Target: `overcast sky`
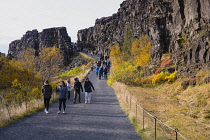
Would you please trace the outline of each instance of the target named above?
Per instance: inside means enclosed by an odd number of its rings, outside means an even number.
[[[13,41],[21,38],[26,32],[26,31],[36,29],[40,32],[45,28],[58,27],[62,26],[67,27],[67,31],[73,42],[76,42],[77,38],[77,32],[78,30],[94,26],[95,20],[98,18],[109,16],[117,12],[120,7],[120,4],[125,0],[0,0],[0,52],[7,53],[8,49],[9,43]]]

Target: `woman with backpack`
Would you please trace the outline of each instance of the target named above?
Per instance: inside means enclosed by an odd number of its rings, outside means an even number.
[[[93,85],[89,79],[90,78],[86,78],[84,86],[85,92],[85,103],[87,103],[85,104],[90,103],[91,99],[91,95],[92,89],[95,90]]]

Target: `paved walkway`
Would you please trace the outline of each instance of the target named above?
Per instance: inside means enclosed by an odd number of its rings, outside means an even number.
[[[73,92],[71,96],[71,99],[67,101],[67,105],[66,114],[55,114],[58,110],[58,101],[50,105],[49,114],[45,114],[44,110],[40,110],[40,111],[28,117],[23,118],[8,126],[1,129],[0,132],[0,140],[140,140],[142,139],[138,136],[129,120],[121,109],[118,102],[113,89],[106,84],[106,80],[97,80],[95,72],[90,72],[89,77],[96,89],[92,94],[92,100],[91,104],[84,104],[84,93],[82,93],[82,103],[73,104]]]

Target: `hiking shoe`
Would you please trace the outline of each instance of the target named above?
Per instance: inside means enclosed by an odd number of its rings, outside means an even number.
[[[62,113],[61,112],[60,109],[57,113],[58,114]]]

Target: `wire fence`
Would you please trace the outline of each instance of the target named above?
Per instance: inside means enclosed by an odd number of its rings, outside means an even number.
[[[179,133],[177,128],[173,128],[164,123],[155,116],[151,115],[148,111],[141,106],[133,99],[121,88],[117,89],[121,92],[118,93],[118,98],[123,102],[126,104],[126,111],[130,112],[129,113],[129,114],[133,114],[135,118],[135,123],[143,130],[147,137],[149,136],[149,138],[147,139],[162,140],[187,140],[187,138],[183,136],[183,135]]]

